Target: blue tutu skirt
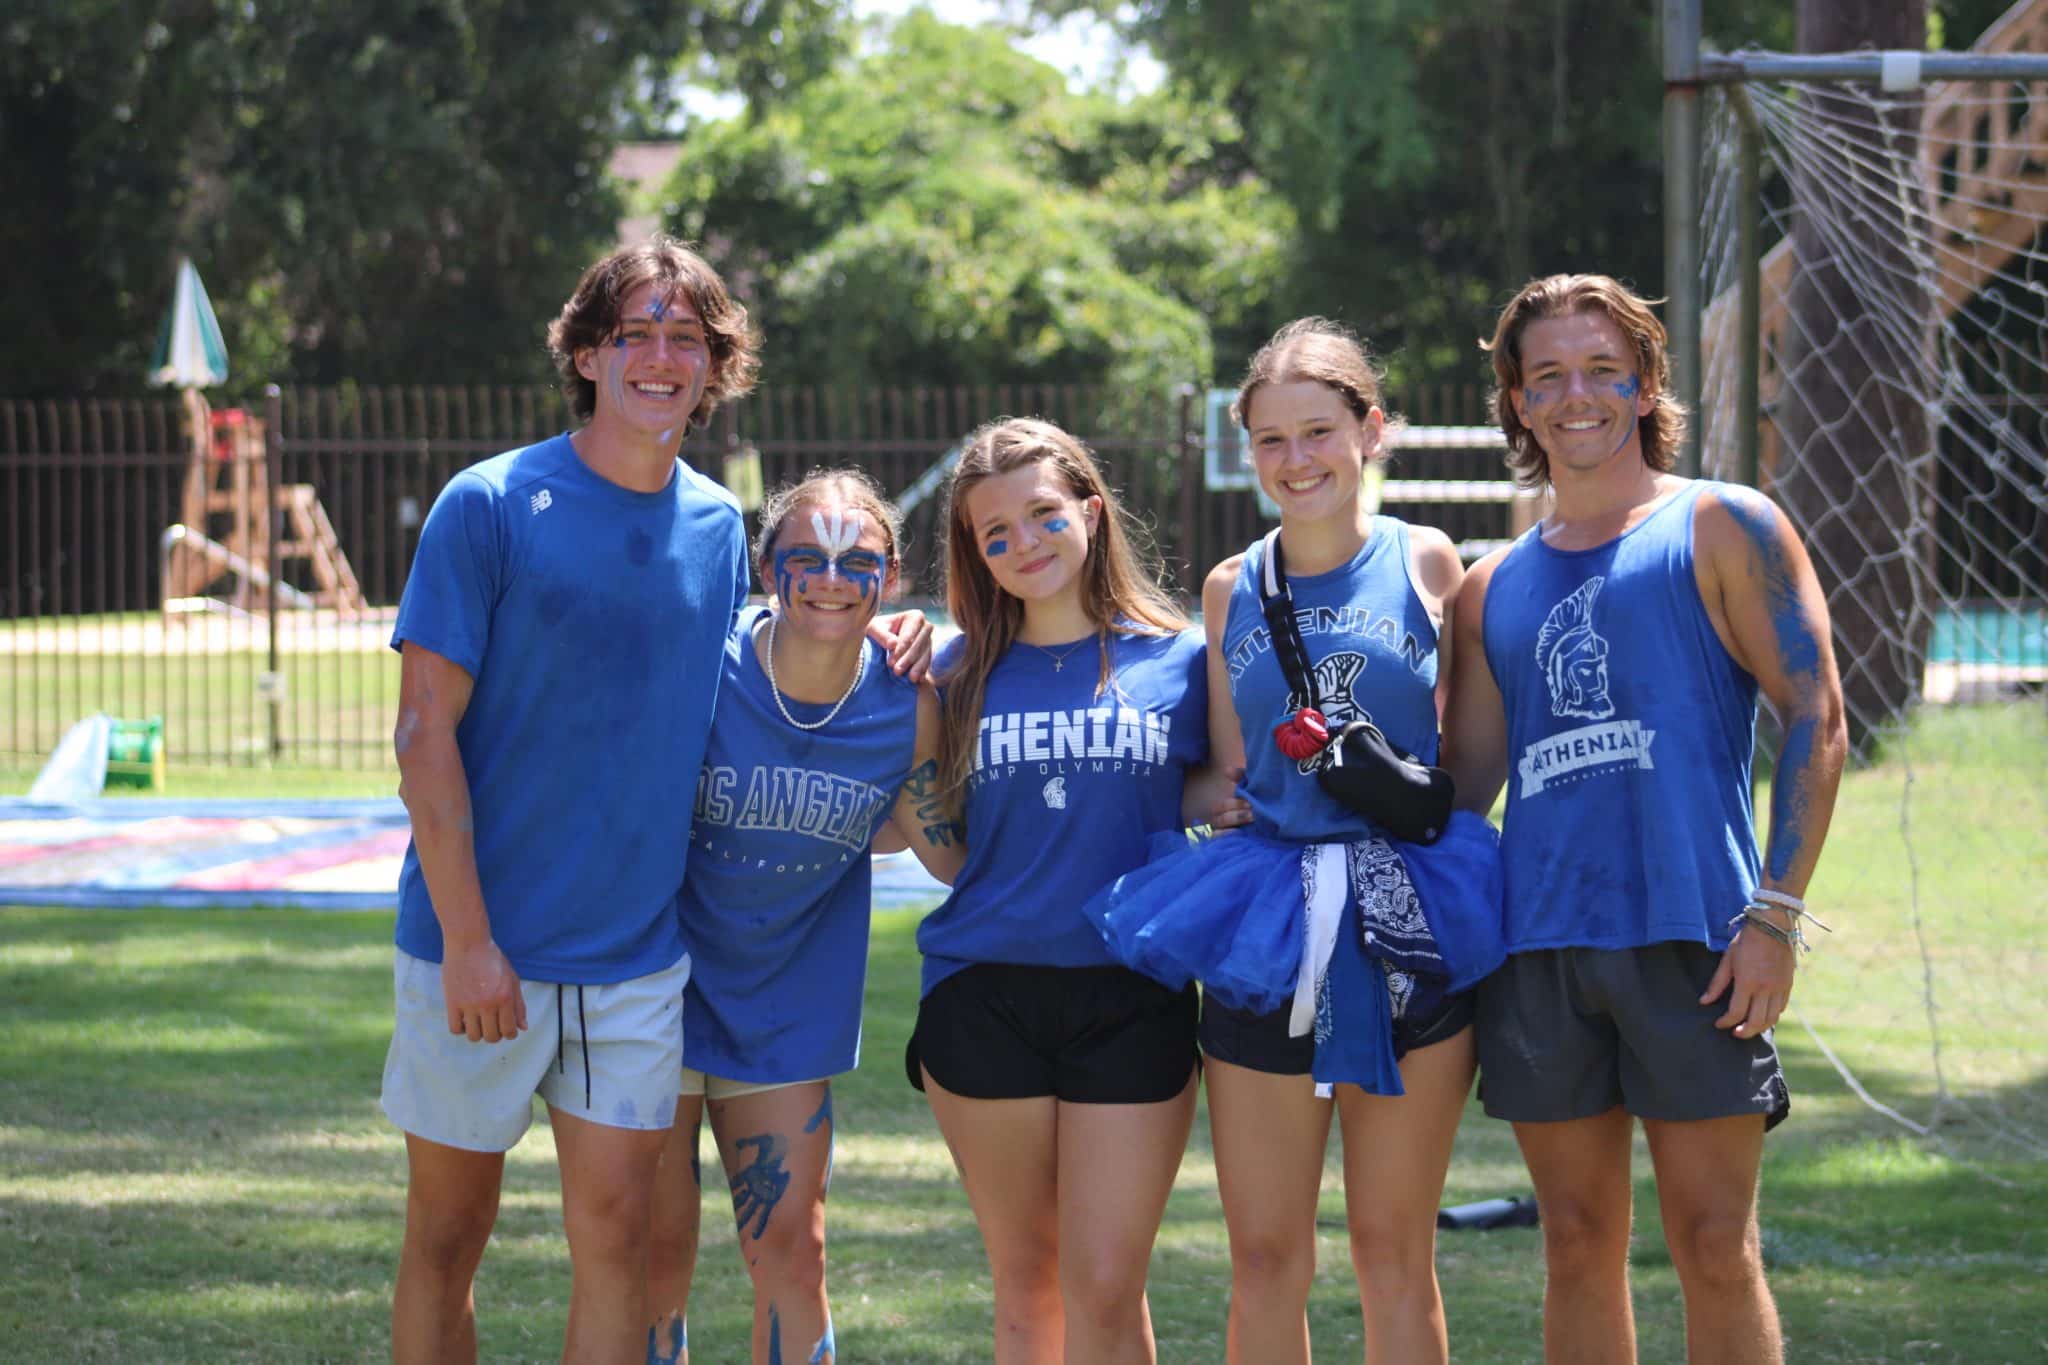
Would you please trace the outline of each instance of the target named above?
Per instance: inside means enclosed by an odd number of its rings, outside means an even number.
[[[1083,912],[1099,928],[1113,956],[1130,967],[1176,989],[1198,979],[1207,993],[1234,1008],[1268,1013],[1292,1002],[1305,942],[1303,844],[1241,830],[1194,845],[1165,844],[1151,862],[1119,878],[1089,901]],[[1444,992],[1467,990],[1504,960],[1500,864],[1497,834],[1482,817],[1457,811],[1440,840],[1433,845],[1391,844],[1405,865],[1441,959]]]

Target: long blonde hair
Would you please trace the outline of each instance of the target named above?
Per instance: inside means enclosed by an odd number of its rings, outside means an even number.
[[[957,793],[970,777],[989,673],[1017,639],[1023,620],[1023,604],[1000,588],[984,561],[968,521],[967,494],[986,479],[1042,463],[1050,467],[1075,499],[1099,498],[1101,511],[1082,571],[1082,606],[1099,634],[1098,697],[1113,681],[1108,633],[1149,634],[1175,632],[1187,627],[1186,617],[1159,584],[1148,541],[1143,542],[1103,478],[1091,454],[1080,441],[1053,423],[1031,418],[999,418],[969,434],[951,479],[947,497],[947,606],[953,621],[963,634],[962,650],[942,679],[941,775],[944,788]]]

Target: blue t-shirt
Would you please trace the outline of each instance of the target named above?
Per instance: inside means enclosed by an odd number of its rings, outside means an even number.
[[[1721,644],[1700,596],[1694,569],[1693,517],[1700,493],[1715,485],[1695,481],[1621,536],[1592,550],[1562,551],[1543,544],[1539,529],[1523,534],[1495,569],[1484,600],[1483,638],[1487,661],[1503,698],[1511,769],[1502,838],[1509,952],[1561,947],[1630,948],[1666,941],[1694,941],[1719,949],[1727,943],[1726,923],[1760,882],[1750,779],[1758,685]]]
[[[697,791],[681,919],[693,966],[685,997],[685,1063],[707,1075],[753,1083],[785,1083],[831,1076],[857,1065],[870,916],[870,849],[875,829],[888,817],[915,755],[918,687],[891,673],[881,647],[867,641],[865,672],[843,707],[817,730],[799,730],[782,717],[752,640],[758,614],[748,612],[726,647],[716,719]],[[809,723],[832,713],[832,707],[783,697],[792,716]]]
[[[1394,517],[1374,516],[1366,542],[1347,564],[1314,576],[1288,575],[1298,627],[1311,662],[1319,706],[1332,732],[1354,720],[1370,720],[1395,743],[1430,764],[1438,752],[1437,683],[1439,628],[1413,583],[1408,526]],[[1289,688],[1271,645],[1258,584],[1264,561],[1263,540],[1248,548],[1231,594],[1223,639],[1225,663],[1246,753],[1245,793],[1253,811],[1255,830],[1270,837],[1316,842],[1357,840],[1375,832],[1372,823],[1323,792],[1308,767],[1285,756],[1273,739],[1273,730],[1309,701]]]
[[[1057,668],[1052,653],[1020,643],[1012,646],[989,674],[965,804],[968,856],[951,895],[920,924],[924,993],[953,973],[977,962],[1081,967],[1115,964],[1099,931],[1080,911],[1091,894],[1147,861],[1152,835],[1182,828],[1180,809],[1186,772],[1207,759],[1205,645],[1198,630],[1158,636],[1110,634],[1113,684],[1098,698],[1099,656],[1091,646],[1065,656]],[[937,675],[943,678],[960,650],[956,640],[939,653]]]
[[[723,489],[679,463],[667,487],[658,493],[635,493],[596,475],[562,436],[482,462],[454,476],[428,515],[394,628],[393,647],[410,640],[469,672],[474,690],[456,734],[470,792],[477,868],[493,937],[522,979],[597,985],[630,979],[672,966],[684,953],[676,910],[688,849],[690,804],[711,720],[723,644],[749,584],[740,511]],[[401,873],[396,944],[415,957],[439,962],[443,943],[415,848],[409,845]]]

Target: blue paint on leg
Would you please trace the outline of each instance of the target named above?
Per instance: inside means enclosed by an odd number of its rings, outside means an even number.
[[[836,1360],[836,1347],[833,1327],[828,1317],[823,1334],[816,1344],[808,1359],[808,1365],[825,1365]]]
[[[767,1350],[767,1365],[781,1365],[779,1312],[772,1304],[769,1309],[769,1340]]]
[[[753,1238],[759,1240],[774,1210],[787,1190],[791,1177],[784,1165],[788,1150],[788,1141],[774,1134],[761,1134],[737,1139],[734,1146],[755,1151],[755,1160],[729,1177],[734,1206],[737,1230],[744,1235],[750,1222],[754,1223]]]
[[[821,1126],[828,1127],[828,1147],[823,1179],[823,1191],[829,1193],[836,1154],[836,1124],[834,1120],[831,1088],[828,1082],[819,1108],[806,1123],[803,1131],[807,1134],[814,1132]]]
[[[687,1330],[682,1314],[671,1314],[667,1321],[650,1326],[647,1356],[647,1365],[679,1365],[687,1351]],[[660,1342],[660,1336],[667,1336],[666,1349]]]

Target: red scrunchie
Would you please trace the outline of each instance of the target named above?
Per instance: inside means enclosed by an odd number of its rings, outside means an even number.
[[[1286,756],[1298,762],[1310,759],[1324,748],[1330,739],[1325,717],[1316,708],[1304,707],[1288,720],[1274,729],[1275,743]]]

